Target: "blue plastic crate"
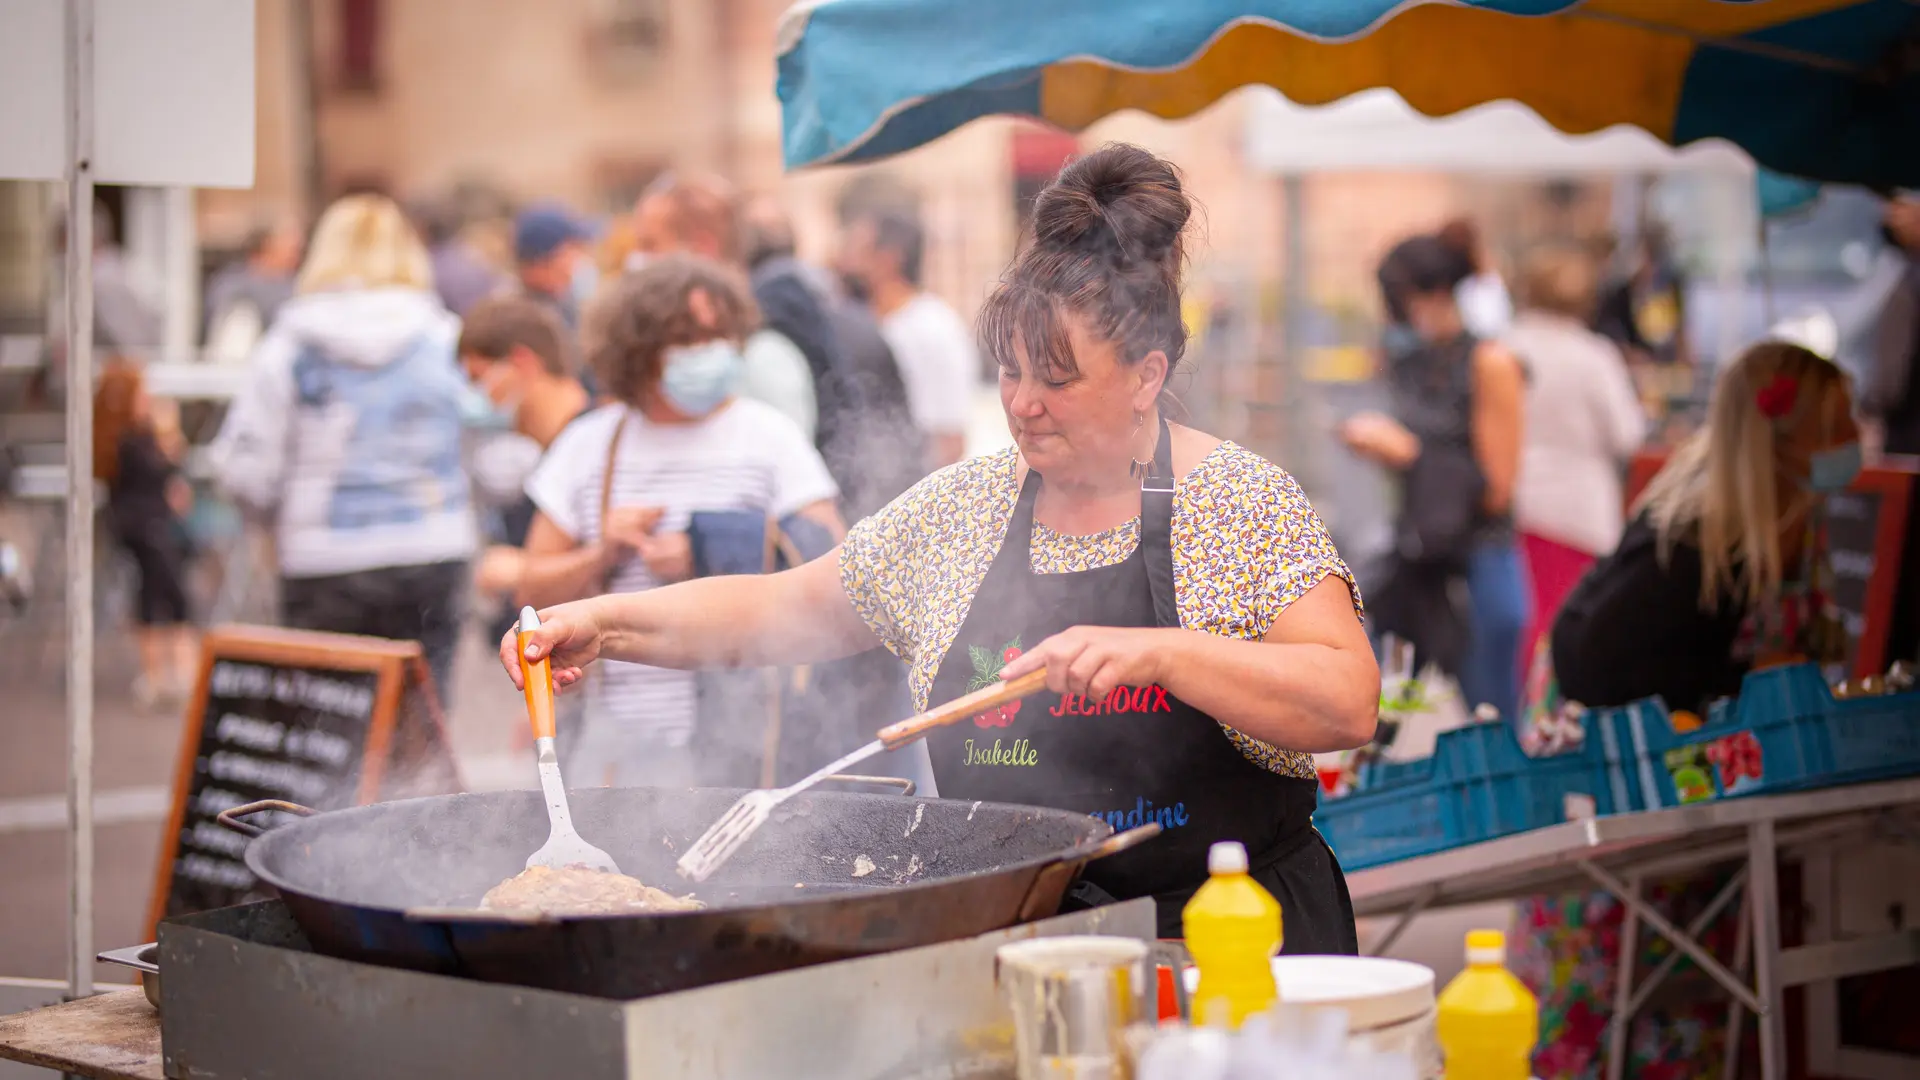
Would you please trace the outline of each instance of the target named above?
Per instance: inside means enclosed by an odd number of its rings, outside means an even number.
[[[1360,774],[1356,791],[1321,802],[1314,822],[1347,870],[1355,870],[1556,824],[1568,819],[1570,795],[1599,814],[1611,813],[1630,799],[1622,748],[1589,723],[1586,742],[1579,750],[1539,759],[1527,757],[1507,724],[1499,721],[1471,725],[1439,734],[1432,757],[1405,763],[1375,763]]]
[[[1836,700],[1815,665],[1803,664],[1748,674],[1738,697],[1715,702],[1700,729],[1675,733],[1665,703],[1657,697],[1588,715],[1631,755],[1626,779],[1633,808],[1656,809],[1721,798],[1799,790],[1920,774],[1920,692]]]

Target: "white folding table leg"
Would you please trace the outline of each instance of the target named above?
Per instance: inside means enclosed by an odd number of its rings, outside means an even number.
[[[1752,917],[1752,949],[1756,992],[1762,1007],[1757,1016],[1762,1080],[1785,1080],[1787,1073],[1785,1022],[1781,989],[1777,981],[1780,940],[1775,826],[1772,820],[1761,820],[1749,826],[1749,905]]]
[[[1744,1015],[1744,1009],[1739,999],[1730,999],[1727,1012],[1725,1062],[1722,1075],[1730,1080],[1738,1080]],[[1737,975],[1745,977],[1750,969],[1749,955],[1752,934],[1751,908],[1743,905],[1737,917],[1734,959],[1734,970]]]
[[[1625,883],[1629,895],[1617,898],[1625,907],[1617,967],[1613,1008],[1607,1031],[1606,1068],[1607,1080],[1623,1080],[1633,1009],[1633,987],[1638,950],[1640,910],[1641,877],[1629,876]]]
[[[1421,895],[1403,911],[1395,917],[1395,921],[1379,939],[1364,950],[1364,955],[1372,957],[1380,957],[1395,943],[1408,927],[1410,923],[1426,910],[1439,893],[1439,885],[1434,885],[1423,891]]]
[[[1630,892],[1616,876],[1586,860],[1577,860],[1574,864],[1596,882],[1634,908],[1646,923],[1689,957],[1720,986],[1757,1013],[1764,1014],[1767,1010],[1761,998],[1714,957],[1711,953],[1655,909]]]
[[[1697,940],[1719,917],[1724,910],[1739,894],[1745,883],[1747,872],[1743,865],[1722,887],[1702,910],[1684,928],[1688,937]],[[1640,984],[1627,1008],[1628,1014],[1637,1014],[1646,1004],[1658,987],[1676,968],[1684,954],[1677,950],[1668,955]],[[1744,975],[1744,971],[1736,969],[1735,975]]]

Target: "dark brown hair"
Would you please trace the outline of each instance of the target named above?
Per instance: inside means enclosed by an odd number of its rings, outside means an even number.
[[[1443,224],[1437,233],[1439,239],[1453,249],[1462,257],[1473,274],[1481,273],[1486,269],[1481,263],[1481,250],[1478,229],[1469,219],[1463,217],[1453,219]]]
[[[524,347],[539,358],[547,372],[554,375],[572,375],[573,367],[567,332],[557,316],[547,305],[523,296],[490,296],[478,302],[463,316],[457,351],[458,356],[476,356],[489,361],[504,361],[515,347]]]
[[[665,350],[677,346],[697,344],[722,338],[740,342],[759,325],[759,315],[744,281],[731,269],[706,258],[682,254],[653,260],[602,289],[588,308],[582,335],[587,359],[606,393],[636,407],[659,379]],[[691,298],[696,292],[704,294],[711,305],[713,320],[706,324],[695,317]]]
[[[1187,337],[1181,309],[1181,285],[1185,259],[1183,236],[1193,209],[1174,165],[1137,145],[1111,144],[1068,165],[1035,199],[1032,241],[1017,257],[983,307],[979,324],[983,348],[1001,366],[1013,366],[1016,342],[1024,346],[1035,374],[1054,381],[1078,374],[1062,314],[1083,318],[1095,337],[1116,344],[1121,362],[1135,365],[1156,349],[1167,355],[1169,380],[1183,355]]]

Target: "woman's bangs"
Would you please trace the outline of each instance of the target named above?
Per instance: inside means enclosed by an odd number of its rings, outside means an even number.
[[[1065,322],[1055,299],[1029,286],[1004,283],[987,298],[979,317],[981,347],[996,365],[1004,369],[1020,370],[1019,349],[1025,347],[1032,374],[1048,382],[1061,382],[1078,375]]]

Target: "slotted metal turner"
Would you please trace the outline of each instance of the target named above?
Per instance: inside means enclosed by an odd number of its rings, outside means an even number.
[[[715,824],[705,831],[676,863],[677,872],[691,881],[702,882],[720,868],[770,817],[775,808],[822,781],[882,751],[898,749],[921,738],[937,727],[947,726],[1030,695],[1046,687],[1046,670],[1037,670],[1019,678],[989,686],[882,729],[875,740],[784,788],[753,790],[741,797]]]
[[[549,658],[531,662],[525,656],[529,632],[540,626],[536,611],[530,606],[522,608],[517,638],[525,698],[535,740],[539,776],[550,822],[550,835],[544,844],[526,860],[526,867],[544,866],[554,868],[577,866],[620,874],[619,867],[606,852],[586,842],[575,830],[555,748],[555,719],[554,692]]]

